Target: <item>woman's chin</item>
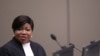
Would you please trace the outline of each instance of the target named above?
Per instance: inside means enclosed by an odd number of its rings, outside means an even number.
[[[26,39],[20,39],[20,42],[23,43],[28,43],[30,41]]]

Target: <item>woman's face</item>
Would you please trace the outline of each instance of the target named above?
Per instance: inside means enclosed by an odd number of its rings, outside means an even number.
[[[15,33],[15,37],[19,42],[23,43],[25,43],[29,42],[30,39],[32,35],[32,30],[30,24],[26,23],[22,26],[22,27],[16,30],[15,29],[14,35]]]

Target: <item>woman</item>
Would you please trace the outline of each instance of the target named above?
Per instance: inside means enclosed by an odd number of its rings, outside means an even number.
[[[14,35],[13,39],[3,46],[1,47],[2,49],[2,56],[46,56],[45,52],[42,46],[39,44],[30,40],[31,36],[32,38],[32,33],[34,28],[34,24],[32,20],[29,16],[23,15],[19,15],[21,16],[16,17],[13,22],[12,24],[12,28],[14,33]]]

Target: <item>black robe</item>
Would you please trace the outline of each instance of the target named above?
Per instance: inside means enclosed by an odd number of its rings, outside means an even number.
[[[25,56],[25,54],[21,43],[20,43],[14,38],[6,44],[0,48],[0,56]],[[43,48],[40,44],[30,41],[30,45],[32,50],[34,54],[34,56],[46,56],[45,50]]]

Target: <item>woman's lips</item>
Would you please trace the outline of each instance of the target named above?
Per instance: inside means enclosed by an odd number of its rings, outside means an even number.
[[[20,38],[21,40],[25,40],[27,38],[25,36],[21,36]]]

